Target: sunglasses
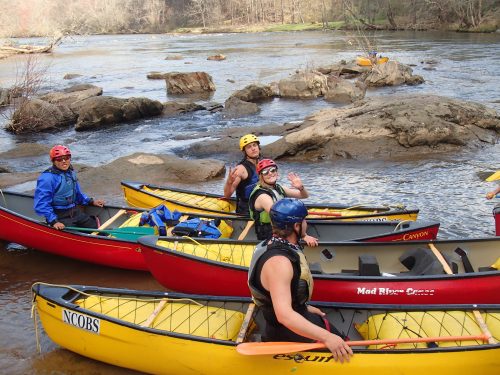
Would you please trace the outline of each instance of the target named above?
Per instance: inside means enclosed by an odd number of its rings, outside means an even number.
[[[55,157],[53,160],[57,162],[67,161],[71,159],[71,156],[61,156],[59,157]]]
[[[271,167],[266,169],[262,171],[261,170],[261,174],[264,176],[266,176],[270,173],[277,173],[278,168],[276,167]]]

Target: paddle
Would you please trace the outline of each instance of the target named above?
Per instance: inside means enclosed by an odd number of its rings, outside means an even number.
[[[114,236],[117,238],[130,241],[135,241],[139,238],[143,236],[150,235],[155,235],[155,230],[151,227],[128,227],[118,228],[107,230],[102,230],[98,229],[77,227],[67,226],[65,229],[77,231],[88,232],[106,233]]]
[[[248,342],[237,345],[236,349],[238,353],[245,355],[271,355],[291,353],[326,348],[324,343],[276,342]],[[488,336],[484,334],[482,335],[460,336],[426,337],[370,340],[350,341],[345,342],[350,346],[386,345],[392,345],[404,343],[440,342],[459,341],[466,341],[473,340],[486,342],[488,340]]]

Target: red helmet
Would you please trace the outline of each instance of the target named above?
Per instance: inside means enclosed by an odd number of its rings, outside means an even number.
[[[271,167],[273,166],[277,168],[277,164],[271,159],[262,159],[257,163],[257,167],[256,168],[257,174],[260,174],[261,171],[269,167]]]
[[[71,153],[68,147],[61,145],[57,145],[51,148],[50,153],[49,153],[51,161],[53,161],[56,157],[63,156],[70,156],[71,158]]]

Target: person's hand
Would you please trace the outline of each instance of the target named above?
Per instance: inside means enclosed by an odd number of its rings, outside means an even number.
[[[290,182],[292,187],[301,191],[304,189],[303,183],[302,182],[300,178],[296,173],[290,172],[288,175],[288,179]]]
[[[105,202],[104,200],[94,200],[93,202],[93,206],[102,207],[104,206]]]
[[[495,192],[494,191],[490,191],[492,192],[488,192],[486,195],[486,197],[489,201],[490,200],[496,196]]]
[[[307,305],[307,310],[311,313],[321,316],[321,317],[325,317],[326,315],[323,311],[316,307],[315,306]]]
[[[318,239],[316,238],[306,234],[302,239],[306,242],[307,245],[311,247],[314,247],[318,246]]]
[[[53,224],[53,228],[57,229],[58,230],[62,230],[66,227],[65,226],[64,224],[60,222],[57,222]]]
[[[237,169],[232,167],[230,167],[229,170],[227,181],[226,183],[229,185],[232,185],[237,177],[238,177]]]
[[[350,358],[353,354],[353,352],[351,348],[342,338],[337,335],[330,333],[327,338],[324,342],[325,345],[332,353],[334,360],[343,363],[344,361],[349,362]]]

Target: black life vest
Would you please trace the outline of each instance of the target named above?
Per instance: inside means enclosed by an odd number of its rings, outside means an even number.
[[[246,168],[248,177],[244,180],[240,181],[236,189],[237,208],[235,212],[243,214],[248,214],[248,201],[251,193],[258,182],[259,178],[256,172],[256,168],[254,164],[245,158],[239,164]]]
[[[260,278],[263,266],[267,260],[274,256],[281,255],[289,259],[292,264],[293,270],[293,275],[291,283],[292,309],[302,314],[307,310],[306,304],[311,298],[313,287],[313,279],[306,259],[300,248],[295,246],[284,240],[274,238],[269,241],[261,242],[254,251],[249,269],[248,278],[248,285],[255,304],[261,308],[268,324],[279,326],[272,304],[270,293],[263,287]]]

